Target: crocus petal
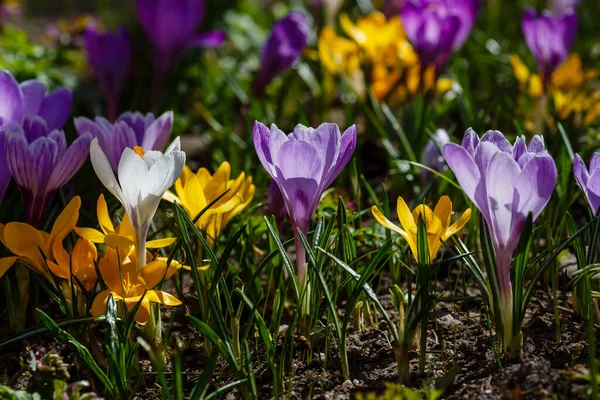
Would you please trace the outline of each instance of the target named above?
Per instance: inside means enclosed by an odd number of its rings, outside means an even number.
[[[57,189],[65,185],[81,167],[88,157],[90,145],[92,138],[90,134],[86,133],[77,138],[60,158],[54,168],[48,182],[48,190],[52,190]]]
[[[511,238],[511,226],[515,223],[513,211],[513,200],[515,193],[515,185],[521,172],[519,166],[512,156],[504,152],[498,152],[491,158],[486,175],[486,185],[488,200],[490,221],[492,226],[495,242],[502,246],[506,246]]]
[[[0,97],[2,98],[2,102],[0,102],[0,118],[4,121],[15,121],[20,122],[24,116],[23,111],[23,94],[15,78],[7,71],[0,71]]]
[[[28,144],[22,129],[18,126],[14,126],[13,129],[6,130],[5,134],[6,148],[6,159],[8,168],[16,182],[19,186],[27,188],[33,192],[37,192],[38,180],[34,162],[29,152]]]
[[[168,306],[178,306],[183,303],[178,299],[172,295],[166,292],[158,290],[150,290],[146,292],[146,298],[151,302],[162,304]]]
[[[538,156],[529,161],[524,167],[515,185],[516,190],[518,194],[518,202],[514,211],[522,214],[526,216],[529,212],[533,213],[534,222],[548,202],[555,187],[557,176],[557,172],[555,164],[550,156]]]
[[[79,236],[94,243],[104,243],[105,234],[95,229],[91,228],[79,227],[75,227],[74,230],[77,234]]]
[[[112,170],[110,162],[98,144],[98,139],[94,138],[91,143],[90,150],[90,158],[95,172],[102,183],[109,191],[123,203],[125,198],[121,188]]]
[[[466,225],[470,218],[471,214],[471,209],[467,209],[454,224],[451,225],[442,236],[442,240],[447,240],[448,238],[461,231],[464,226]]]
[[[479,206],[476,202],[475,197],[476,189],[481,178],[480,172],[472,157],[466,149],[454,143],[449,143],[444,148],[444,154],[447,162],[450,168],[454,173],[461,187],[469,199]]]
[[[109,247],[114,249],[118,249],[122,250],[127,249],[133,245],[134,245],[134,241],[130,237],[118,234],[108,233],[103,238],[103,243]]]
[[[433,212],[440,221],[444,230],[450,225],[452,210],[452,202],[448,196],[444,195],[440,199],[436,205]]]
[[[146,242],[146,247],[150,249],[157,248],[161,248],[166,247],[174,243],[177,239],[178,238],[164,238],[160,239],[152,240]]]
[[[43,101],[45,97],[46,91],[46,86],[42,82],[35,80],[29,80],[21,83],[20,87],[23,94],[23,112],[25,116],[27,115],[34,116],[38,115]]]
[[[146,150],[155,150],[162,151],[167,144],[169,140],[171,133],[173,121],[173,111],[168,111],[163,114],[150,125],[145,131],[142,143],[141,144],[142,148]]]
[[[376,206],[372,206],[371,210],[374,217],[381,225],[396,232],[406,239],[407,235],[407,233],[402,229],[396,225],[394,224],[385,217]]]
[[[47,122],[49,130],[60,129],[64,126],[71,112],[73,98],[72,93],[69,89],[61,88],[45,97],[40,107],[39,115]]]
[[[121,298],[115,293],[108,289],[103,291],[102,291],[95,296],[90,312],[93,317],[97,317],[106,313],[106,309],[109,295],[112,293],[115,300]]]
[[[18,257],[14,256],[8,256],[10,257],[6,257],[0,258],[0,279],[13,264],[17,261]]]

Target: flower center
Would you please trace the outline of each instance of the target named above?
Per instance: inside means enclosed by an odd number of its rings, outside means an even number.
[[[137,155],[141,157],[142,159],[145,154],[145,151],[143,150],[141,146],[134,146],[133,149]]]

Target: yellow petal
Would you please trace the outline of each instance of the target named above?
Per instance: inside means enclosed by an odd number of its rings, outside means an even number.
[[[345,33],[351,38],[355,41],[360,44],[365,44],[367,40],[367,36],[359,29],[357,27],[350,19],[346,13],[342,13],[339,18],[340,25]]]
[[[378,206],[372,206],[371,210],[374,217],[381,225],[398,233],[404,237],[408,236],[407,235],[406,232],[390,221],[383,215],[377,207]]]
[[[44,239],[37,229],[27,224],[18,222],[13,222],[6,225],[4,231],[5,237],[4,237],[7,248],[15,255],[28,258],[33,263],[32,267],[42,273],[46,270],[43,256],[40,249],[44,249],[45,242]]]
[[[10,257],[6,257],[0,258],[0,278],[4,275],[9,268],[12,267],[18,258],[19,257],[13,256],[8,256]]]
[[[94,243],[104,243],[105,234],[95,229],[91,228],[79,227],[75,227],[74,229],[78,236]]]
[[[145,295],[145,299],[147,299],[151,302],[162,304],[168,306],[177,306],[182,304],[182,302],[174,296],[166,292],[161,291],[157,290],[148,290]]]
[[[59,277],[63,279],[70,279],[70,257],[68,252],[64,249],[63,242],[62,238],[55,238],[52,248],[53,258],[55,259],[56,263],[48,260],[47,262],[48,266],[52,273]]]
[[[46,243],[46,250],[48,255],[51,250],[51,247],[55,237],[65,238],[75,227],[79,216],[79,211],[81,204],[81,200],[79,196],[75,196],[60,214],[57,218],[54,224]]]
[[[106,202],[103,194],[101,194],[97,201],[97,215],[99,224],[104,234],[113,233],[115,232],[115,228],[111,221]]]
[[[122,236],[125,237],[129,238],[133,240],[134,236],[134,232],[133,227],[131,223],[131,221],[127,214],[125,213],[121,222],[117,228],[116,227],[115,233],[117,233]]]
[[[136,268],[131,266],[132,262],[128,259],[123,251],[118,252],[112,248],[108,248],[104,256],[100,260],[98,264],[98,268],[103,279],[108,288],[117,293],[122,293],[127,292],[132,284],[138,283],[132,278],[136,276],[130,273]]]
[[[150,289],[155,286],[166,276],[167,268],[166,262],[158,258],[143,266],[139,271],[138,276],[144,281],[146,289]]]
[[[207,200],[204,195],[204,189],[201,185],[199,180],[196,175],[192,175],[187,181],[184,188],[185,195],[187,208],[190,213],[190,218],[195,218],[198,213],[207,205]]]
[[[146,324],[150,317],[150,302],[148,299],[144,298],[141,303],[134,318],[136,322],[142,325]],[[125,302],[129,311],[131,311],[140,300],[141,296],[137,296],[135,297],[131,297],[125,298]]]
[[[94,265],[97,258],[97,250],[93,243],[85,239],[79,239],[76,243],[73,249],[71,257],[72,267],[74,273],[76,274],[82,268],[88,267]]]
[[[440,199],[436,205],[434,211],[435,216],[440,219],[443,231],[450,225],[452,210],[452,204],[450,198],[444,194]]]
[[[405,202],[402,197],[399,196],[397,200],[397,211],[398,217],[402,227],[407,233],[416,235],[417,230],[417,226],[414,219],[412,214],[409,208]]]
[[[171,238],[165,238],[148,241],[146,243],[146,247],[150,249],[158,248],[162,248],[170,245],[174,243],[177,239],[178,238],[173,237]]]
[[[115,293],[110,290],[104,290],[97,294],[94,299],[90,312],[93,317],[97,317],[106,313],[106,307],[109,295],[112,293],[115,300],[121,300],[122,298]]]
[[[124,250],[127,249],[134,244],[134,241],[128,237],[117,234],[107,234],[104,238],[104,243],[109,247],[116,249],[120,249]]]
[[[448,228],[442,237],[442,240],[446,240],[451,236],[457,233],[458,232],[466,225],[470,218],[471,214],[471,209],[467,209],[456,222],[449,227]]]

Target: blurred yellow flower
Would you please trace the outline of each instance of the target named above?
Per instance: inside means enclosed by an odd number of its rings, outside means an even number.
[[[120,224],[115,228],[110,217],[105,199],[102,193],[97,200],[97,217],[101,231],[91,228],[79,227],[75,227],[76,233],[81,237],[95,243],[103,243],[112,248],[118,248],[125,250],[134,244],[134,233],[133,228],[127,214],[124,214],[123,218]],[[176,241],[176,238],[164,238],[145,242],[147,248],[162,248],[170,245]]]
[[[393,65],[397,64],[397,56],[402,54],[398,45],[404,43],[408,43],[399,17],[393,17],[388,20],[381,12],[373,12],[367,16],[358,19],[355,25],[350,19],[347,14],[341,14],[340,19],[340,24],[345,33],[364,50],[365,55],[368,61],[374,64],[383,63],[387,65]]]
[[[450,225],[452,212],[452,204],[449,196],[442,196],[433,211],[426,205],[419,205],[411,212],[402,197],[398,197],[397,204],[397,212],[402,228],[399,227],[388,220],[380,211],[376,206],[372,206],[372,213],[375,218],[381,225],[398,233],[407,241],[415,259],[418,260],[417,237],[419,218],[422,218],[427,228],[428,238],[427,238],[429,253],[429,263],[434,259],[443,241],[445,241],[451,236],[459,232],[466,224],[470,218],[471,214],[471,209],[467,209],[454,224]]]
[[[321,31],[317,44],[319,53],[319,57],[323,66],[331,73],[335,75],[344,74],[350,76],[355,71],[360,69],[360,47],[354,42],[345,38],[337,36],[334,30],[329,27],[324,27]]]
[[[116,301],[123,301],[129,311],[143,298],[135,318],[136,322],[143,325],[148,321],[150,314],[150,301],[168,306],[177,306],[182,304],[180,300],[166,292],[152,289],[166,278],[167,272],[166,260],[160,259],[155,259],[146,264],[136,272],[135,250],[125,251],[108,248],[107,252],[99,261],[98,268],[102,277],[108,288],[98,293],[94,299],[91,310],[92,316],[96,317],[105,313],[107,300],[111,293]]]
[[[578,54],[574,53],[552,73],[548,85],[545,89],[541,76],[530,71],[517,55],[511,55],[510,60],[514,74],[519,83],[521,93],[526,94],[528,98],[538,102],[547,91],[548,97],[553,100],[555,110],[561,120],[574,116],[586,127],[600,120],[600,107],[599,103],[600,93],[598,86],[591,83],[599,77],[600,71],[593,69],[584,71],[581,60]],[[535,109],[535,107],[527,104],[527,98],[520,97],[519,101],[523,108]],[[526,122],[526,126],[529,130],[534,128],[534,124]],[[525,118],[531,119],[531,115]]]
[[[223,162],[212,177],[206,168],[201,168],[194,174],[189,167],[185,165],[180,178],[174,183],[176,195],[168,190],[162,199],[181,205],[191,219],[195,218],[206,206],[228,190],[228,192],[200,217],[196,223],[197,228],[207,235],[207,240],[212,246],[224,227],[249,204],[255,193],[255,186],[252,182],[252,176],[246,177],[244,171],[235,179],[231,179],[231,165],[227,162]]]
[[[53,246],[55,240],[62,242],[62,241],[74,228],[78,219],[81,200],[79,196],[75,196],[57,218],[52,228],[50,233],[39,230],[30,225],[19,222],[11,222],[5,225],[0,224],[0,240],[15,256],[5,257],[0,259],[0,277],[18,260],[27,267],[46,278],[50,283],[55,284],[46,264],[46,260],[54,261]]]

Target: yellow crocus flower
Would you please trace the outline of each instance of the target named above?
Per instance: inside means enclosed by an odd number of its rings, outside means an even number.
[[[43,276],[50,282],[55,284],[46,264],[46,260],[52,261],[54,257],[52,248],[55,240],[62,241],[74,228],[78,219],[81,200],[79,196],[75,196],[57,218],[52,228],[50,233],[39,230],[28,224],[19,222],[11,222],[5,225],[0,224],[0,240],[14,256],[5,257],[0,259],[0,277],[17,261],[19,261],[30,269]]]
[[[174,184],[176,195],[168,190],[162,199],[179,204],[192,220],[211,202],[228,190],[226,194],[201,216],[196,223],[197,228],[206,234],[208,242],[213,245],[215,240],[220,236],[222,230],[232,218],[239,214],[250,202],[255,192],[255,186],[252,182],[252,176],[246,177],[244,171],[235,179],[230,179],[231,173],[231,165],[227,162],[223,162],[212,176],[207,169],[201,168],[195,173],[186,165],[180,177]]]
[[[450,198],[447,196],[442,196],[435,207],[433,211],[426,205],[419,205],[411,212],[402,197],[398,197],[397,204],[397,209],[398,217],[403,228],[401,228],[389,221],[379,210],[376,206],[372,206],[372,213],[375,218],[381,225],[398,233],[407,241],[415,259],[418,260],[417,240],[418,224],[419,218],[422,218],[426,225],[428,237],[427,239],[429,252],[429,263],[434,259],[442,243],[462,229],[468,221],[471,215],[471,209],[467,209],[455,223],[451,225],[452,205]]]
[[[353,40],[364,50],[366,57],[372,64],[383,63],[390,65],[396,64],[397,43],[408,42],[399,17],[395,17],[388,19],[380,12],[374,12],[366,16],[358,19],[355,25],[350,19],[347,14],[340,15],[340,24],[345,33]]]
[[[135,250],[124,251],[108,248],[107,252],[99,261],[98,268],[102,277],[108,288],[98,293],[94,299],[91,310],[92,316],[96,317],[106,312],[106,305],[109,295],[112,294],[115,301],[123,301],[130,312],[143,296],[142,302],[135,317],[136,322],[143,325],[148,321],[150,314],[150,301],[168,306],[177,306],[182,304],[180,300],[167,292],[152,289],[166,277],[168,271],[165,260],[157,258],[146,264],[136,271]]]
[[[79,227],[75,227],[76,233],[81,237],[95,243],[103,243],[112,248],[119,248],[125,250],[134,244],[134,231],[128,216],[125,213],[121,222],[117,227],[114,226],[109,215],[106,201],[102,193],[97,200],[97,215],[99,224],[101,231],[91,228]],[[145,242],[147,248],[162,248],[170,245],[176,241],[176,238],[164,238]]]
[[[71,255],[64,249],[62,239],[58,238],[54,240],[53,249],[53,253],[55,261],[48,260],[48,266],[53,274],[62,279],[71,280],[71,274],[76,277],[76,287],[80,283],[84,286],[85,290],[90,291],[97,281],[97,275],[95,265],[98,256],[96,247],[91,241],[81,238],[79,238],[72,250]]]
[[[343,74],[349,76],[353,75],[356,71],[360,69],[360,49],[357,43],[353,41],[336,35],[335,31],[329,27],[324,27],[320,33],[317,45],[318,47],[319,57],[323,67],[331,73],[335,75]]]

